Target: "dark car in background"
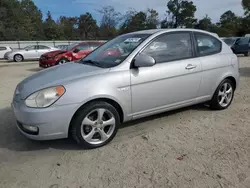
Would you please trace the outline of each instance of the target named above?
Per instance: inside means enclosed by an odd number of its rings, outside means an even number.
[[[39,66],[43,68],[45,68],[53,66],[60,64],[63,64],[71,61],[75,61],[80,59],[86,56],[87,55],[102,44],[105,42],[90,41],[92,42],[86,42],[74,43],[68,46],[69,47],[65,50],[57,50],[52,52],[46,53],[41,56],[39,60]]]
[[[239,37],[227,37],[229,38],[225,38],[221,39],[229,46],[232,47],[235,42]]]
[[[249,49],[250,51],[250,37],[239,37],[241,38],[237,38],[234,43],[233,43],[231,47],[232,51],[236,54],[244,54],[244,56],[249,56],[250,54]]]

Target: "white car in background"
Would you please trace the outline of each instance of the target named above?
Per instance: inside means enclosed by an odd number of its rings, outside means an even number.
[[[42,45],[30,45],[32,46],[28,46],[23,49],[5,53],[4,58],[5,59],[11,61],[20,62],[24,60],[36,60],[40,58],[40,56],[44,54],[45,53],[52,51],[59,50],[58,48]]]
[[[5,54],[5,53],[13,51],[12,50],[12,48],[8,46],[0,46],[0,59],[3,59]]]

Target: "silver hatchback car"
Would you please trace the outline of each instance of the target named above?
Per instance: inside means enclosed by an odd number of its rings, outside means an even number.
[[[44,70],[27,78],[17,85],[14,95],[12,105],[17,121],[17,126],[22,133],[29,138],[37,140],[44,140],[66,138],[71,135],[81,147],[94,148],[105,145],[114,138],[121,123],[151,115],[199,103],[207,103],[213,109],[219,110],[226,109],[230,105],[239,82],[238,60],[228,45],[213,34],[201,30],[187,29],[156,29],[130,33],[119,36],[102,45],[80,61],[59,66]]]

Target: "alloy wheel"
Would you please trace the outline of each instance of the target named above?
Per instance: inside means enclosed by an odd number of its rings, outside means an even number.
[[[111,137],[115,129],[115,127],[116,121],[114,115],[108,110],[103,108],[99,108],[90,112],[83,120],[81,126],[81,134],[83,139],[90,144],[97,145],[97,144],[101,144],[107,140]]]
[[[23,59],[21,55],[15,55],[15,61],[17,62],[21,62]]]
[[[221,87],[218,94],[218,100],[219,104],[223,107],[225,107],[229,105],[232,99],[233,95],[233,89],[232,85],[226,82],[221,86]]]

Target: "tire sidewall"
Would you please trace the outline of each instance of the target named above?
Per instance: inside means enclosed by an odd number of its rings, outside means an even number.
[[[120,123],[120,119],[119,115],[117,111],[113,106],[108,103],[104,102],[96,102],[98,103],[93,103],[83,107],[77,114],[73,122],[73,124],[75,131],[76,131],[74,136],[73,137],[77,142],[79,144],[85,148],[90,149],[92,149],[100,147],[105,145],[111,141],[115,136],[118,130],[119,125]],[[100,144],[91,144],[85,141],[82,136],[81,133],[81,124],[83,120],[89,113],[90,112],[96,109],[99,108],[103,108],[108,110],[113,114],[116,121],[114,133],[110,136],[111,137],[104,142]]]
[[[14,61],[17,62],[22,62],[24,58],[23,57],[21,54],[15,54],[14,57]],[[19,61],[16,60],[16,56],[20,56],[21,58],[21,60]]]
[[[62,58],[57,61],[57,65],[63,65],[59,63],[61,62],[59,61],[65,60],[65,63],[62,64],[64,64],[70,61],[66,58]]]
[[[213,105],[215,108],[220,110],[228,108],[231,104],[234,98],[234,93],[235,89],[234,85],[231,80],[227,79],[226,79],[224,80],[223,80],[217,88],[213,98],[212,101],[214,103]],[[224,106],[224,107],[219,104],[218,98],[219,92],[223,84],[224,84],[226,83],[230,84],[233,90],[232,94],[232,98],[230,102],[227,106]]]

